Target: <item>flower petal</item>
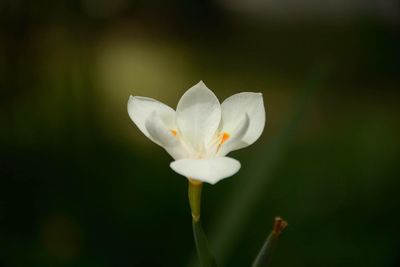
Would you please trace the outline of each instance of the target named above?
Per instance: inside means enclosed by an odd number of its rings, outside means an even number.
[[[250,121],[248,129],[244,135],[241,140],[241,144],[239,144],[232,150],[236,150],[252,144],[258,139],[263,131],[265,124],[265,111],[262,94],[260,93],[244,92],[233,95],[225,100],[221,105],[222,109],[222,131],[227,133],[234,131],[237,126],[237,118],[241,118],[244,114],[248,114]]]
[[[219,156],[224,156],[228,154],[230,152],[240,148],[246,145],[243,141],[243,138],[247,132],[249,128],[250,124],[250,120],[249,116],[246,112],[242,117],[237,124],[237,125],[234,130],[230,133],[230,137],[227,141],[223,143],[217,153],[218,153]]]
[[[223,179],[233,175],[240,169],[240,162],[232,158],[226,157],[213,157],[215,158],[201,159],[183,159],[172,162],[170,166],[174,171],[188,178],[214,184]]]
[[[221,120],[221,107],[217,98],[211,90],[207,88],[203,82],[199,82],[183,94],[177,106],[176,114],[178,129],[183,139],[192,146],[195,151],[202,153],[204,150],[205,144],[209,142],[214,136]]]
[[[183,158],[188,157],[188,154],[179,141],[177,137],[173,135],[173,133],[169,130],[155,111],[146,119],[145,126],[150,138],[156,143],[164,148],[175,160]]]
[[[149,116],[155,111],[168,128],[172,129],[176,129],[175,120],[175,111],[168,106],[154,99],[145,97],[135,96],[130,96],[127,107],[129,116],[139,129],[149,138],[154,141],[150,136],[146,128],[145,124]]]

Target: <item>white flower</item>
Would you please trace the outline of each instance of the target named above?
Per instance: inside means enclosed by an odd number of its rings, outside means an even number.
[[[234,175],[240,168],[240,164],[237,160],[225,156],[230,152],[251,145],[260,137],[265,125],[265,110],[261,93],[244,92],[233,95],[220,104],[216,95],[201,81],[184,93],[179,102],[175,111],[168,106],[156,100],[146,97],[130,96],[128,103],[128,112],[130,117],[140,130],[151,140],[165,149],[175,160],[169,165],[175,172],[192,179],[214,184],[222,179]]]

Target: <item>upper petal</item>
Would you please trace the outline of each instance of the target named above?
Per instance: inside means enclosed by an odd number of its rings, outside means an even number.
[[[211,90],[207,88],[203,82],[199,82],[183,94],[177,106],[176,115],[178,129],[183,139],[192,146],[194,150],[200,153],[204,152],[205,146],[214,136],[221,120],[221,107],[217,98]]]
[[[238,118],[242,118],[244,114],[247,114],[249,118],[249,127],[244,135],[241,140],[241,144],[240,144],[232,150],[239,149],[249,145],[255,142],[259,138],[263,131],[265,124],[265,111],[262,94],[260,93],[244,92],[233,95],[225,100],[221,105],[222,109],[222,131],[229,133],[235,130],[238,124]]]
[[[214,184],[223,179],[233,175],[240,169],[240,162],[232,158],[226,157],[213,157],[215,158],[201,159],[183,159],[172,162],[170,166],[174,171],[188,178]]]
[[[168,129],[164,123],[155,111],[146,119],[145,126],[150,138],[156,143],[161,146],[175,159],[179,159],[187,157],[188,155],[187,151],[184,148],[181,143],[178,139],[178,137],[173,134],[170,129]]]
[[[145,97],[135,96],[130,96],[127,107],[129,116],[139,129],[149,138],[154,141],[147,130],[145,124],[149,116],[154,112],[155,112],[169,129],[176,129],[175,120],[175,111],[168,106],[154,99]]]

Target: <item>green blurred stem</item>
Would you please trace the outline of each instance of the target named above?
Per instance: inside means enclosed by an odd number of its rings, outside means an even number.
[[[201,267],[215,267],[217,266],[214,257],[211,252],[210,249],[207,238],[202,227],[200,220],[196,222],[193,218],[192,223],[193,231],[196,248],[200,264]]]
[[[287,226],[288,225],[286,221],[279,217],[276,217],[275,220],[274,225],[272,230],[261,249],[259,253],[254,261],[252,265],[252,267],[268,267],[270,263],[271,259],[271,256],[276,246],[278,240],[281,233]]]
[[[188,193],[190,206],[192,215],[193,221],[197,222],[200,220],[201,204],[201,200],[202,186],[203,186],[202,182],[200,182],[195,180],[189,179],[189,184]]]
[[[197,252],[201,267],[215,267],[217,266],[214,258],[211,252],[207,238],[202,227],[200,219],[201,209],[201,200],[202,186],[203,186],[202,182],[197,181],[189,178],[189,183],[188,192],[189,200],[192,216],[192,221],[193,233]]]

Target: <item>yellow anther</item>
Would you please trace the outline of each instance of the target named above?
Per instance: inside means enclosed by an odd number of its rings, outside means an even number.
[[[172,135],[175,136],[177,135],[177,131],[175,130],[170,130]]]
[[[220,143],[221,145],[230,138],[230,135],[228,133],[224,132],[222,136],[221,142]]]
[[[221,139],[218,145],[217,146],[216,152],[218,152],[220,149],[223,143],[227,141],[230,137],[231,136],[227,133],[225,131],[222,135]]]

